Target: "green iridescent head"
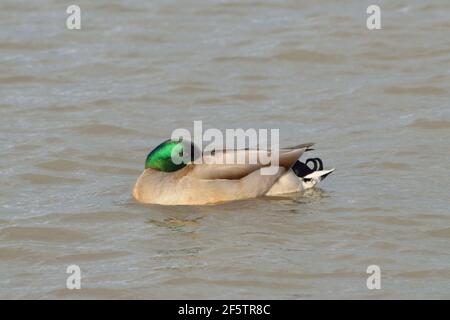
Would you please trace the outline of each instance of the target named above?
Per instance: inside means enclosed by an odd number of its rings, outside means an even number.
[[[166,172],[171,172],[179,170],[186,166],[187,162],[183,156],[187,156],[183,152],[184,149],[191,149],[183,147],[188,144],[178,141],[170,140],[170,139],[165,141],[159,145],[148,154],[145,164],[146,169],[150,168],[161,171]]]

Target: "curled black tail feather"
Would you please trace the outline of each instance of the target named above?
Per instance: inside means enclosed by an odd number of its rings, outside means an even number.
[[[301,162],[298,159],[292,167],[292,169],[297,176],[301,178],[302,178],[313,172],[324,169],[323,168],[323,163],[321,159],[317,158],[308,158],[305,163]],[[314,167],[311,169],[308,165],[309,162],[313,163]]]

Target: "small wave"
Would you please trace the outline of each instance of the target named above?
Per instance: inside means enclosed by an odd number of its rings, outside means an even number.
[[[30,241],[53,242],[75,242],[88,239],[89,237],[87,234],[77,231],[62,228],[44,227],[8,227],[0,230],[0,236],[3,240],[18,241]]]
[[[77,127],[72,128],[72,130],[77,132],[79,133],[91,135],[129,135],[133,134],[133,135],[137,133],[137,131],[130,129],[125,128],[114,125],[104,124],[87,124],[89,125],[85,125]]]
[[[450,278],[450,270],[446,269],[433,269],[429,270],[422,270],[403,272],[397,274],[396,276],[401,277],[417,279],[423,279],[428,280],[433,278],[435,279]]]
[[[53,171],[73,171],[78,170],[82,168],[82,165],[74,161],[61,159],[56,159],[58,160],[53,160],[45,162],[40,163],[36,165],[37,167]]]
[[[374,168],[390,170],[409,170],[410,166],[408,164],[399,162],[365,162],[359,164],[354,167],[359,168]]]
[[[184,84],[186,85],[181,85],[174,88],[175,89],[170,90],[171,93],[178,94],[183,94],[181,95],[196,93],[202,93],[211,92],[215,91],[211,89],[206,87],[206,86],[194,84]]]
[[[444,89],[438,87],[430,86],[421,86],[407,87],[393,86],[385,89],[384,92],[388,94],[399,95],[442,95],[447,93],[448,92]]]
[[[270,99],[266,96],[259,94],[239,94],[235,95],[232,95],[228,97],[234,100],[245,101],[251,102],[254,101],[258,102],[265,101],[269,101]]]
[[[126,251],[102,251],[98,252],[80,253],[75,254],[65,255],[55,259],[60,262],[69,264],[74,261],[81,262],[96,261],[100,261],[112,259],[129,255],[130,253]]]
[[[402,226],[419,225],[419,223],[415,221],[410,219],[400,218],[392,216],[370,216],[366,218],[371,221],[387,225],[398,225]]]
[[[39,185],[59,184],[78,183],[83,181],[82,179],[74,178],[60,177],[41,174],[33,174],[29,173],[27,174],[23,174],[19,175],[21,179],[25,180],[32,184]]]
[[[213,59],[214,62],[225,63],[229,62],[232,63],[266,63],[270,61],[270,58],[265,57],[253,56],[231,56],[227,57],[218,57]]]
[[[445,228],[441,229],[433,230],[427,232],[430,236],[434,237],[443,238],[450,238],[450,226],[449,228]]]
[[[287,52],[281,53],[273,57],[279,60],[292,61],[297,62],[320,63],[327,63],[331,64],[336,63],[341,63],[345,60],[343,56],[335,54],[322,53],[320,52],[305,50],[295,50]]]
[[[38,77],[27,75],[14,75],[12,76],[0,77],[0,84],[3,85],[10,85],[31,84],[37,84],[41,85],[46,83],[51,84],[60,83],[60,81],[58,80],[53,79],[45,77]]]

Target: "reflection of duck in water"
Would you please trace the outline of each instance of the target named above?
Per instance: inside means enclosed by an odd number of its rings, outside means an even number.
[[[311,150],[312,143],[304,144],[289,148],[279,149],[278,171],[270,175],[261,174],[262,169],[269,166],[257,162],[253,164],[213,164],[219,157],[230,156],[231,152],[234,160],[242,156],[247,159],[254,155],[258,160],[261,153],[270,154],[270,151],[253,149],[217,151],[209,155],[202,155],[203,159],[202,163],[185,163],[175,164],[172,158],[172,153],[182,149],[182,142],[167,140],[151,151],[147,157],[144,171],[138,179],[133,190],[133,197],[140,202],[168,205],[198,205],[253,198],[266,195],[271,196],[301,191],[313,187],[335,169],[323,170],[322,162],[319,158],[309,159],[304,163],[298,160],[305,151]],[[308,166],[310,162],[314,164],[313,170]]]

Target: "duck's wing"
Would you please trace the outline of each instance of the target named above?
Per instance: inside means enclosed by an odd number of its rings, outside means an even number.
[[[202,163],[196,164],[190,164],[191,168],[188,174],[195,178],[206,179],[240,179],[261,168],[277,164],[268,162],[271,155],[271,150],[254,150],[231,150],[217,151],[214,153],[203,157]],[[288,169],[292,166],[301,155],[306,151],[308,147],[303,147],[294,149],[280,149],[278,159],[278,166]],[[237,160],[241,160],[239,163]]]

